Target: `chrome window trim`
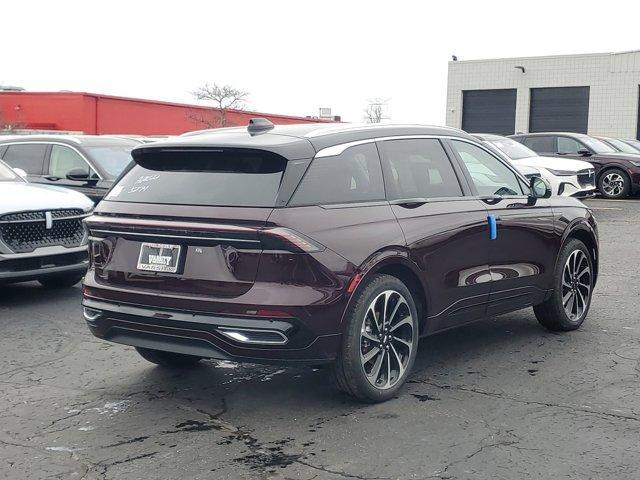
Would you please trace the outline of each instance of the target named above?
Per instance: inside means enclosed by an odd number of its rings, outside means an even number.
[[[33,141],[25,141],[0,143],[0,147],[4,146],[25,145],[41,144],[48,145],[56,145],[66,147],[76,152],[98,176],[100,180],[104,180],[104,178],[93,164],[84,154],[75,147],[71,145],[61,142],[42,140],[35,140]],[[50,154],[47,160],[51,161],[50,160]],[[49,173],[47,172],[43,176]]]

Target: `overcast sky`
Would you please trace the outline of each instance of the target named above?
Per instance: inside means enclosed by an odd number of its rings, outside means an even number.
[[[0,26],[0,84],[16,85],[35,91],[72,90],[192,103],[191,91],[207,81],[228,84],[249,91],[249,108],[259,111],[297,115],[315,115],[319,106],[329,106],[346,121],[359,122],[369,98],[388,97],[391,121],[444,124],[447,64],[452,54],[465,59],[620,51],[640,48],[640,1],[454,1],[439,2],[322,0],[272,1],[235,0],[199,1],[37,1],[3,1]]]

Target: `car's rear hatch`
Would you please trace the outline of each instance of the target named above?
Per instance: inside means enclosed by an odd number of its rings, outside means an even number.
[[[255,282],[263,249],[267,221],[280,196],[284,177],[290,175],[288,159],[274,153],[261,150],[229,148],[201,148],[197,149],[157,149],[136,159],[136,164],[127,172],[97,209],[96,215],[87,220],[92,240],[91,249],[96,282],[104,285],[141,292],[224,298],[237,297],[247,292]],[[293,169],[303,170],[304,165],[291,165]]]

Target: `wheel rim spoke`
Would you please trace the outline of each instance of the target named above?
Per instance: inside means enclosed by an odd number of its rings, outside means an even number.
[[[588,258],[583,251],[576,249],[568,257],[563,270],[562,279],[562,300],[563,306],[567,315],[571,321],[577,321],[582,318],[588,306],[591,292],[591,272]]]
[[[391,332],[393,332],[403,325],[412,325],[412,318],[409,314],[408,316],[399,321],[399,322],[390,329]]]
[[[361,359],[363,364],[369,362],[370,361],[379,354],[380,354],[381,350],[378,346],[374,346],[365,354],[361,355]]]
[[[377,343],[379,342],[379,339],[364,329],[362,329],[361,332],[362,337],[363,337],[370,341]]]
[[[394,337],[392,341],[393,342],[398,342],[402,344],[410,349],[412,348],[412,343],[402,338],[398,337]]]
[[[379,389],[389,389],[398,383],[406,374],[408,364],[413,352],[414,336],[414,326],[410,308],[405,298],[398,292],[394,290],[386,290],[376,296],[370,304],[362,321],[360,341],[360,360],[367,379],[373,386]]]
[[[391,350],[393,351],[394,355],[394,356],[399,367],[399,372],[398,376],[400,377],[405,374],[404,373],[404,367],[401,359],[397,351],[393,345],[392,343],[391,346]]]
[[[367,376],[370,382],[375,386],[379,377],[380,372],[385,355],[385,351],[382,351],[382,354],[378,356],[371,371]]]

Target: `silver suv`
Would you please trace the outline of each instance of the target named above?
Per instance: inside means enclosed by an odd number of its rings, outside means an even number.
[[[37,280],[44,286],[61,287],[75,285],[84,275],[88,266],[87,243],[87,234],[82,220],[93,210],[93,202],[83,194],[64,188],[30,184],[22,178],[23,172],[18,169],[14,170],[0,160],[0,283],[11,283],[32,280]]]

